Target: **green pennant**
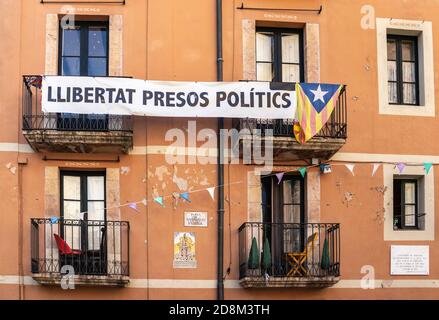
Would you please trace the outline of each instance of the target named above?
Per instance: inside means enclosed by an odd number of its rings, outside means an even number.
[[[154,198],[154,201],[159,204],[163,207],[165,207],[163,201],[163,197],[159,196],[159,197]]]
[[[300,175],[301,173],[302,178],[304,178],[307,170],[306,167],[303,167],[299,169]]]
[[[427,174],[428,174],[430,170],[433,165],[433,163],[429,162],[428,163],[424,163],[424,168]]]

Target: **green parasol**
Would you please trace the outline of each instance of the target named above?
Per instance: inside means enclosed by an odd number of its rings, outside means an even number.
[[[262,255],[262,258],[261,265],[264,270],[267,270],[271,268],[271,251],[269,242],[267,238],[265,238]]]
[[[325,270],[329,269],[330,263],[329,250],[328,246],[328,242],[326,238],[325,238],[322,252],[321,263],[321,269],[324,270]]]
[[[253,237],[250,251],[249,255],[248,264],[248,268],[251,269],[255,269],[259,268],[259,251],[256,238],[254,237]]]

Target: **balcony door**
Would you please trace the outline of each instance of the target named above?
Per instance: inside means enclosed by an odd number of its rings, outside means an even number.
[[[92,251],[105,250],[105,228],[106,214],[104,209],[106,200],[105,193],[105,172],[62,171],[61,174],[61,215],[64,222],[60,231],[63,238],[73,249],[81,251],[85,253]]]
[[[63,76],[108,76],[108,43],[109,39],[108,22],[95,21],[93,22],[77,21],[74,26],[64,26],[60,25],[60,33],[58,73]],[[78,130],[97,131],[108,130],[108,116],[104,115],[85,115],[65,113],[58,114],[57,128],[61,130]]]
[[[262,177],[262,205],[264,228],[264,241],[266,237],[270,244],[274,268],[275,272],[282,273],[286,267],[285,263],[285,253],[302,251],[304,246],[304,240],[306,231],[302,224],[305,222],[304,205],[304,180],[301,176],[291,175],[285,175],[279,184],[276,176]]]
[[[289,29],[260,27],[256,31],[256,77],[258,81],[281,82],[292,83],[304,81],[304,56],[303,33],[303,29]],[[276,135],[280,135],[291,136],[293,131],[293,121],[289,119],[279,120],[270,120],[264,119],[263,123],[258,123],[259,129],[272,129]]]

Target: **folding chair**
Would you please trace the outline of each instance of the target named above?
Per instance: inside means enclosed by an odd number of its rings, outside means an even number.
[[[305,276],[308,272],[305,264],[309,252],[312,252],[317,238],[317,232],[309,236],[307,240],[306,246],[302,252],[291,252],[286,254],[287,261],[291,268],[287,274],[288,277],[297,275],[300,276]]]

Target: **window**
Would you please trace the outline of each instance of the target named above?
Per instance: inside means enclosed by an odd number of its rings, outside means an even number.
[[[83,251],[99,249],[102,244],[103,234],[99,227],[94,227],[93,221],[106,221],[105,206],[106,199],[105,194],[105,172],[62,171],[61,174],[61,216],[65,219],[70,219],[84,222],[85,224],[73,223],[74,227],[71,226],[63,228],[64,232],[63,237],[72,245],[73,249],[78,249]],[[80,213],[87,212],[84,214]]]
[[[60,41],[59,74],[67,76],[108,76],[108,22],[75,22],[74,28],[69,26],[60,28]]]
[[[256,72],[258,81],[289,82],[302,82],[304,78],[303,57],[303,32],[299,29],[286,29],[258,28],[256,31]]]
[[[418,179],[394,179],[394,185],[393,189],[394,195],[394,208],[393,212],[394,216],[394,230],[411,229],[419,229],[419,196]]]
[[[410,105],[419,105],[419,92],[418,69],[418,58],[417,37],[394,35],[387,35],[388,77],[389,104]]]
[[[108,76],[108,23],[99,21],[91,22],[77,21],[74,26],[60,26],[59,58],[58,73],[64,76]],[[104,115],[84,115],[78,114],[58,113],[57,128],[60,130],[86,130],[97,131],[108,130],[108,116]]]
[[[435,99],[435,90],[434,59],[433,27],[431,21],[384,18],[376,18],[377,46],[377,61],[379,109],[379,114],[386,115],[409,116],[435,117],[436,108]]]

